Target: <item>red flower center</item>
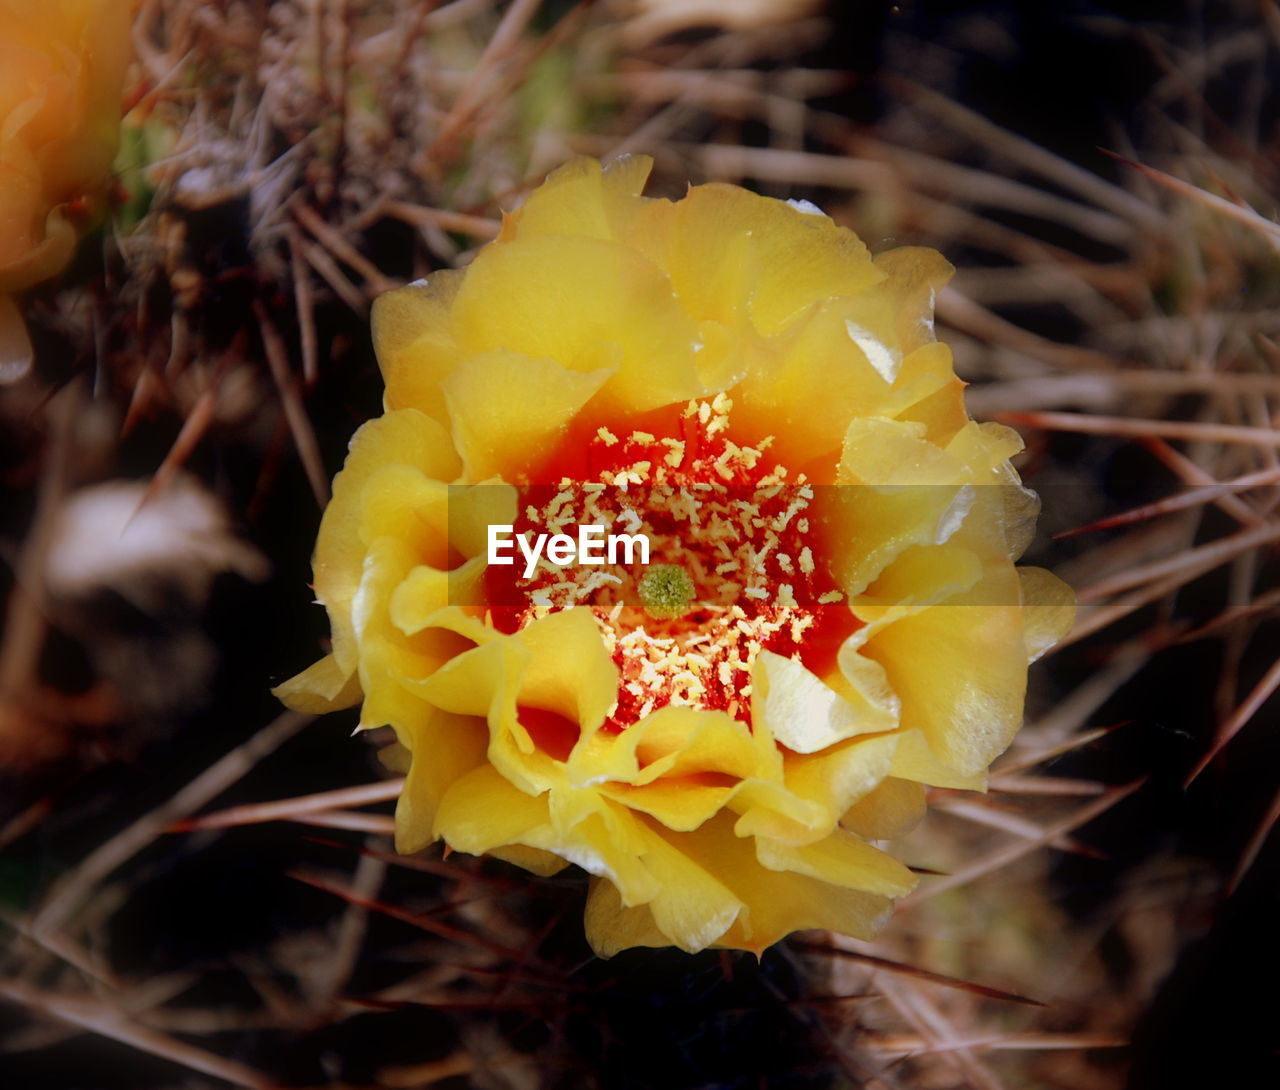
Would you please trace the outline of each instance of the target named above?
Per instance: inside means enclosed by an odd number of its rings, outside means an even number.
[[[573,460],[574,475],[560,473],[561,465],[540,475],[556,483],[523,485],[513,534],[532,543],[541,534],[576,534],[579,525],[603,526],[608,533],[645,534],[650,545],[647,567],[636,554],[615,563],[557,565],[542,555],[528,578],[518,548],[514,565],[488,568],[485,585],[495,625],[510,633],[551,612],[567,608],[590,608],[620,675],[619,695],[605,727],[618,732],[670,703],[719,710],[750,723],[751,666],[764,649],[800,662],[821,675],[833,671],[836,650],[857,625],[827,570],[816,522],[814,486],[768,458],[769,436],[747,446],[729,438],[730,401],[720,394],[711,402],[691,402],[665,434],[641,429],[618,435],[603,426],[568,443],[560,458]],[[685,599],[677,609],[657,608],[641,580],[658,566],[679,570]]]

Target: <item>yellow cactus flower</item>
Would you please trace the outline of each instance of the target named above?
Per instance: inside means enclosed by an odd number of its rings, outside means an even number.
[[[103,190],[117,145],[121,108],[121,90],[129,52],[131,0],[0,0],[0,370],[19,370],[31,351],[13,294],[56,274],[70,261],[77,234],[67,207]]]
[[[397,810],[397,847],[412,853],[441,838],[451,849],[500,856],[544,875],[574,863],[594,875],[585,915],[589,942],[603,956],[633,945],[762,949],[795,929],[820,927],[867,938],[916,879],[906,865],[873,843],[906,830],[922,811],[925,785],[977,788],[1020,724],[1028,664],[1065,632],[1075,614],[1071,592],[1050,574],[1013,565],[1029,537],[1036,507],[1008,462],[1021,443],[1007,428],[969,420],[947,348],[932,337],[932,297],[952,270],[935,251],[906,248],[873,257],[856,237],[809,205],[768,199],[727,184],[698,185],[676,202],[640,196],[651,162],[638,156],[607,165],[579,159],[551,175],[468,267],[383,295],[374,309],[374,339],[386,383],[385,414],[359,429],[323,520],[314,558],[315,590],[331,616],[332,653],[277,691],[291,706],[318,712],[362,702],[362,726],[391,725],[411,758]]]

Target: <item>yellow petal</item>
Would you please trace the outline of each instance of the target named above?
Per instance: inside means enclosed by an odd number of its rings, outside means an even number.
[[[642,785],[607,780],[599,785],[601,793],[638,812],[648,814],[673,831],[682,832],[697,828],[721,810],[737,788],[718,781],[714,774],[696,773],[686,776],[667,776]]]
[[[885,340],[892,339],[901,353],[905,355],[934,340],[933,312],[936,295],[954,275],[954,268],[936,250],[920,247],[899,247],[877,255],[874,260],[876,268],[886,276],[880,289],[885,301],[885,310],[893,315],[894,327],[891,334],[888,330],[877,330],[878,335]]]
[[[905,549],[892,561],[851,605],[852,612],[865,621],[903,615],[920,607],[945,601],[973,588],[984,576],[985,570],[981,559],[965,547],[949,542],[927,546],[914,545]]]
[[[495,848],[515,844],[526,844],[539,835],[545,837],[550,828],[549,802],[545,795],[534,796],[521,791],[492,766],[483,764],[461,777],[445,792],[436,812],[436,834],[454,849],[472,854],[483,854]]]
[[[890,897],[903,896],[914,888],[917,880],[907,867],[885,852],[873,847],[852,833],[837,830],[825,838],[812,844],[793,846],[761,838],[757,839],[756,849],[758,861],[768,870],[801,874],[831,884]]]
[[[888,914],[892,902],[878,894],[843,887],[794,872],[779,872],[763,867],[756,855],[755,840],[735,836],[730,824],[717,819],[680,838],[683,851],[696,863],[712,871],[744,907],[734,925],[717,940],[722,944],[760,951],[796,929],[825,928],[869,939]]]
[[[762,334],[773,336],[817,301],[864,290],[882,279],[862,241],[824,216],[811,214],[733,186],[715,183],[692,188],[676,205],[666,253],[661,255],[683,304],[694,317],[736,326],[746,317]]]
[[[926,809],[926,796],[923,784],[892,776],[887,776],[852,805],[842,818],[841,823],[851,831],[869,840],[891,839],[904,835],[916,826],[923,817]]]
[[[411,569],[392,591],[388,604],[391,623],[401,632],[409,636],[415,635],[427,627],[439,610],[450,604],[449,597],[449,573],[432,567],[420,565]]]
[[[799,663],[765,650],[760,653],[752,670],[752,705],[754,722],[766,722],[777,741],[796,753],[811,754],[865,731],[884,728],[878,723],[861,718],[854,707]]]
[[[885,577],[891,565],[915,546],[936,544],[950,529],[968,498],[960,492],[963,486],[886,488],[855,486],[823,490],[817,523],[824,546],[824,554],[835,582],[856,603],[876,581]],[[838,541],[858,540],[858,549],[838,549]],[[853,611],[865,618],[855,603]]]
[[[1022,617],[1025,643],[1029,662],[1034,662],[1066,636],[1074,624],[1076,608],[1074,592],[1066,583],[1042,568],[1018,568],[1021,587]]]
[[[448,415],[441,383],[466,358],[452,335],[450,309],[464,276],[461,271],[443,270],[433,274],[427,279],[381,295],[374,302],[371,315],[373,341],[386,386],[385,405],[388,410],[415,409],[447,426]]]
[[[554,711],[577,724],[584,733],[591,733],[598,729],[617,698],[619,673],[606,649],[599,629],[588,610],[573,609],[550,614],[531,623],[519,632],[518,638],[530,652],[521,681],[519,700],[521,704]]]
[[[340,669],[333,655],[327,655],[307,669],[272,689],[274,695],[292,709],[309,714],[318,715],[350,707],[359,702],[362,695],[357,677]]]
[[[542,877],[552,877],[572,864],[551,852],[522,845],[506,845],[489,849],[488,854],[495,858],[511,863]]]
[[[478,482],[505,475],[510,480],[526,479],[530,451],[548,452],[565,435],[570,421],[612,376],[612,368],[580,373],[563,367],[549,359],[532,358],[502,349],[475,355],[464,369],[458,370],[442,383],[457,447],[462,456],[469,481]]]
[[[743,911],[742,899],[723,881],[721,869],[712,862],[699,860],[682,845],[673,845],[663,830],[657,830],[653,838],[653,847],[646,859],[659,885],[658,893],[647,904],[657,927],[668,943],[692,953],[718,942]],[[700,830],[684,834],[688,837],[700,836]]]
[[[986,769],[967,773],[961,772],[943,761],[934,753],[923,732],[917,729],[902,732],[890,766],[890,771],[894,777],[924,785],[961,790],[985,791],[987,780]]]
[[[861,653],[881,663],[902,702],[901,722],[904,729],[919,728],[938,759],[964,777],[980,773],[1007,747],[1020,724],[1026,680],[1025,651],[1018,600],[1018,580],[1012,566],[990,569],[976,586],[937,605],[906,614],[878,629],[867,641]]]
[[[428,477],[450,478],[461,468],[448,437],[439,425],[411,409],[369,421],[353,436],[346,464],[334,481],[332,498],[322,518],[314,558],[314,583],[318,600],[329,609],[335,659],[344,671],[354,671],[357,653],[351,615],[352,601],[361,581],[366,544],[361,534],[360,512],[364,487],[388,463],[414,467]]]
[[[774,449],[792,465],[804,466],[819,458],[836,456],[842,448],[850,421],[856,417],[895,417],[954,378],[946,349],[936,345],[907,354],[896,341],[883,341],[896,324],[896,317],[875,299],[855,296],[823,301],[765,350],[747,339],[750,372],[734,393],[736,422],[749,431],[776,436]]]
[[[77,235],[62,209],[72,199],[101,201],[118,141],[123,77],[130,57],[131,4],[126,0],[76,0],[46,4],[7,2],[0,7],[0,296],[21,290],[57,274],[70,259]]]
[[[605,877],[617,888],[625,904],[647,903],[661,893],[661,880],[651,869],[651,836],[637,817],[596,792],[571,791],[554,791],[549,794],[550,825],[533,833],[528,841],[532,846],[553,852],[594,875]],[[572,811],[571,819],[565,812]]]
[[[659,777],[712,773],[742,778],[758,775],[775,775],[782,765],[774,748],[763,749],[746,725],[722,712],[670,705],[653,713],[621,735],[614,744],[634,752],[640,769],[635,782],[651,782]]]
[[[415,467],[403,464],[383,465],[369,474],[359,498],[358,524],[361,538],[366,544],[380,537],[393,537],[402,541],[425,561],[441,568],[450,567],[448,486],[444,482],[427,476]]]
[[[601,412],[621,411],[634,413],[685,400],[702,392],[693,357],[697,327],[677,305],[669,282],[659,269],[632,249],[594,238],[556,235],[517,239],[503,246],[486,248],[472,263],[453,307],[453,328],[459,343],[475,357],[496,350],[553,360],[572,372],[616,371],[600,396]]]
[[[842,483],[856,486],[889,487],[937,487],[965,483],[966,475],[964,465],[927,439],[923,427],[912,423],[873,417],[861,417],[851,421],[845,432],[840,470]]]
[[[637,947],[664,947],[671,944],[671,939],[658,927],[648,904],[625,906],[616,887],[608,880],[594,879],[590,885],[585,909],[584,922],[586,938],[597,958],[609,958],[622,950]]]
[[[811,843],[829,834],[835,826],[838,813],[823,802],[804,797],[784,782],[758,779],[741,783],[726,809],[740,815],[732,826],[737,837],[759,837],[783,843],[799,845]]]
[[[448,536],[450,543],[463,557],[486,557],[488,544],[488,526],[493,525],[511,525],[516,521],[518,490],[507,484],[492,481],[477,485],[451,485],[448,490]]]
[[[864,940],[873,939],[890,915],[893,901],[878,894],[844,888],[803,875],[780,875],[757,865],[754,871],[741,868],[732,886],[748,905],[737,921],[719,940],[718,945],[760,952],[795,931],[810,929],[830,930]]]
[[[503,699],[504,693],[514,708],[519,674],[527,658],[527,653],[515,641],[500,639],[455,655],[444,665],[416,685],[415,690],[437,706],[454,713],[488,718],[495,704]]]
[[[414,570],[414,554],[395,538],[380,538],[371,544],[358,593],[353,600],[353,624],[360,645],[359,678],[365,697],[362,713],[362,726],[376,726],[400,723],[419,714],[421,694],[415,693],[416,679],[429,675],[459,651],[458,642],[447,634],[430,628],[407,639],[393,618],[397,591]]]
[[[794,795],[817,804],[825,819],[813,827],[812,835],[793,842],[807,842],[830,833],[860,800],[875,792],[888,774],[901,736],[894,733],[853,739],[814,755],[788,754],[785,759],[785,786]]]
[[[837,652],[838,675],[828,681],[855,710],[864,727],[862,734],[890,730],[898,726],[902,703],[894,691],[882,666],[860,654],[858,638],[847,639]]]
[[[483,764],[488,742],[488,733],[482,721],[448,713],[420,702],[417,715],[402,721],[396,728],[398,736],[413,755],[396,809],[396,850],[405,854],[420,851],[437,839],[437,810],[446,793],[460,780]]]
[[[580,235],[606,240],[613,239],[619,221],[634,215],[638,208],[639,197],[652,166],[652,160],[648,155],[621,156],[605,166],[595,159],[583,157],[572,160],[549,175],[516,211],[505,217],[501,239],[528,238],[543,235]]]

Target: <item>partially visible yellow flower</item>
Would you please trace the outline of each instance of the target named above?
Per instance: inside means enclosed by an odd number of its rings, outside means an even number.
[[[131,0],[0,0],[0,369],[13,365],[31,352],[13,294],[58,273],[70,260],[77,237],[67,205],[101,193],[118,143],[122,84],[128,59]]]
[[[586,912],[588,938],[602,956],[636,944],[762,949],[796,928],[823,928],[868,937],[915,880],[908,867],[873,843],[906,830],[922,813],[925,785],[976,789],[1020,724],[1028,665],[1071,625],[1072,593],[1049,573],[1013,566],[1030,535],[1036,507],[1008,462],[1021,445],[1010,430],[969,420],[947,348],[933,339],[932,299],[951,269],[935,251],[902,248],[873,258],[855,236],[810,206],[767,199],[730,185],[699,185],[676,203],[639,196],[651,163],[637,156],[609,165],[579,159],[549,177],[470,266],[382,296],[374,313],[374,337],[386,383],[385,414],[358,431],[322,522],[315,555],[315,592],[331,615],[332,653],[277,691],[292,706],[318,712],[363,701],[362,726],[392,725],[411,759],[397,811],[397,847],[411,853],[440,838],[456,850],[497,855],[543,874],[575,862],[595,876]],[[542,565],[527,574],[488,563],[488,527],[508,524],[532,533],[596,524],[650,535],[652,564]]]

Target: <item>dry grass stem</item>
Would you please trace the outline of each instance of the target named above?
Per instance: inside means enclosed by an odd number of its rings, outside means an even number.
[[[1210,747],[1193,768],[1186,781],[1189,785],[1216,759],[1223,749],[1245,725],[1251,721],[1264,704],[1280,686],[1280,658],[1271,666],[1246,698],[1219,729]]]
[[[338,789],[294,798],[277,800],[267,803],[246,804],[211,813],[183,819],[172,826],[171,832],[187,832],[199,829],[224,828],[313,814],[317,812],[393,800],[398,797],[404,782],[402,776],[358,787]]]
[[[109,874],[161,835],[174,823],[214,798],[252,768],[255,763],[301,730],[313,718],[293,712],[284,712],[245,743],[226,754],[175,794],[168,802],[152,810],[107,840],[52,886],[48,894],[35,912],[31,926],[32,935],[43,944],[65,926],[98,884]]]
[[[0,995],[10,1002],[24,1006],[40,1014],[125,1044],[193,1071],[204,1073],[234,1085],[259,1090],[269,1090],[274,1082],[264,1074],[129,1020],[114,1008],[78,997],[69,997],[30,988],[15,982],[0,980]]]
[[[1085,824],[1129,796],[1141,786],[1141,780],[1121,787],[1109,789],[1098,799],[1082,807],[1067,817],[1059,820],[1040,830],[1038,836],[1019,839],[1013,843],[993,851],[947,877],[924,884],[905,898],[902,904],[905,911],[948,890],[969,884],[984,876],[1008,866],[1037,848],[1044,846]]]

